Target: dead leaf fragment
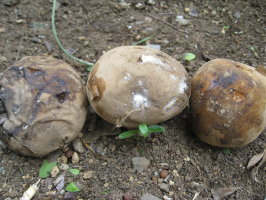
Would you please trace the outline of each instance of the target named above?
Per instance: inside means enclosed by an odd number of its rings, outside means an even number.
[[[240,187],[225,187],[223,188],[219,188],[211,189],[212,197],[213,195],[214,200],[221,200],[222,198],[227,196],[231,194],[240,189],[242,188]]]
[[[256,177],[259,169],[266,161],[266,147],[262,153],[263,153],[263,156],[261,160],[259,160],[259,164],[255,167],[253,168],[251,172],[251,176],[254,181],[258,183],[260,182],[258,178]]]
[[[259,162],[263,157],[265,153],[264,151],[262,152],[251,157],[251,158],[248,163],[247,168],[248,169],[254,166],[258,163],[259,163]]]

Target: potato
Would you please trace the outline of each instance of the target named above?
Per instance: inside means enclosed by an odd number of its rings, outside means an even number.
[[[78,74],[71,66],[60,60],[51,57],[41,56],[29,56],[22,59],[2,73],[0,81],[1,89],[1,98],[3,102],[7,116],[2,127],[8,132],[5,134],[1,133],[0,136],[9,146],[13,150],[24,155],[38,157],[43,156],[59,148],[74,139],[82,129],[86,116],[86,109],[84,105],[86,101],[86,96],[81,79]]]
[[[197,136],[203,141],[209,144],[220,147],[237,147],[245,145],[256,139],[266,126],[266,77],[260,73],[254,68],[241,63],[225,59],[215,59],[204,64],[196,73],[192,79],[191,104],[193,119],[193,129]]]
[[[120,127],[121,126],[132,128],[137,127],[140,123],[155,124],[165,121],[180,113],[189,103],[190,91],[190,84],[189,77],[184,67],[178,61],[164,53],[154,49],[146,47],[134,46],[124,46],[110,50],[102,56],[94,66],[88,78],[86,89],[88,98],[94,110],[105,120]]]

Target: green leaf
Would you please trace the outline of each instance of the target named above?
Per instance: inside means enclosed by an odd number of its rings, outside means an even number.
[[[149,133],[164,132],[165,130],[165,128],[161,126],[157,125],[152,125],[148,127],[148,129]]]
[[[47,178],[50,174],[51,171],[53,167],[57,165],[57,162],[49,162],[46,160],[44,160],[39,171],[39,177],[42,178]]]
[[[139,124],[139,127],[140,135],[144,137],[147,137],[149,133],[148,130],[148,128],[146,124]]]
[[[80,170],[72,168],[68,170],[68,171],[74,175],[78,175],[80,172]]]
[[[68,183],[65,189],[66,191],[71,192],[78,192],[82,190],[77,186],[75,182],[71,182],[69,183]]]
[[[184,58],[186,61],[190,61],[195,59],[196,57],[196,55],[192,53],[186,53],[184,54]]]
[[[227,26],[223,26],[223,29],[229,29],[231,27],[229,26],[225,25]]]
[[[230,148],[224,148],[223,151],[225,155],[227,155],[231,153],[230,150]]]
[[[122,133],[118,136],[120,140],[121,139],[125,139],[133,136],[138,134],[138,130],[129,130],[131,131],[127,131]]]

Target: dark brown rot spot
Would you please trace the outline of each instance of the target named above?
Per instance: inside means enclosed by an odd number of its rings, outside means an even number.
[[[66,99],[70,92],[68,89],[67,91],[65,91],[55,95],[55,96],[60,103],[64,103]]]

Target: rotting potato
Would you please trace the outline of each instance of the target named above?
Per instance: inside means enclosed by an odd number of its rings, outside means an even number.
[[[140,123],[155,124],[167,120],[180,113],[189,103],[190,91],[190,83],[188,74],[182,64],[163,52],[148,47],[132,46],[123,46],[111,50],[107,52],[98,60],[88,78],[86,89],[88,98],[95,111],[105,120],[119,127],[122,126],[129,128],[137,127]]]
[[[3,127],[7,133],[1,133],[0,136],[9,146],[13,150],[24,155],[39,157],[43,156],[59,148],[74,139],[80,132],[84,124],[87,112],[85,106],[86,96],[82,82],[77,72],[68,64],[52,57],[42,56],[29,56],[22,59],[2,73],[0,78],[1,92],[0,98],[3,102],[7,117],[4,122]]]
[[[214,146],[225,147],[236,147],[245,145],[256,139],[266,126],[266,77],[254,68],[241,63],[225,59],[215,59],[204,64],[196,73],[192,79],[191,100],[191,106],[193,118],[193,126],[195,134],[203,141]]]

